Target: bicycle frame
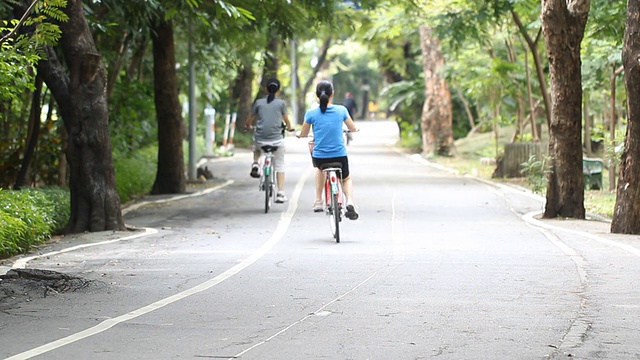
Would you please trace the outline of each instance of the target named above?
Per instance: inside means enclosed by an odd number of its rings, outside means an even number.
[[[274,164],[274,157],[273,152],[277,150],[277,147],[266,145],[261,147],[264,153],[264,157],[260,181],[259,190],[265,192],[265,213],[267,213],[275,200],[276,194],[276,180]]]

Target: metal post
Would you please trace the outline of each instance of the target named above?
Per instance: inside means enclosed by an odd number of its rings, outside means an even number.
[[[196,180],[197,176],[196,161],[196,118],[195,120],[196,113],[195,90],[195,64],[193,60],[193,42],[191,37],[192,31],[192,27],[191,14],[188,20],[188,31],[189,33],[188,48],[189,78],[189,139],[188,176],[189,180]]]
[[[206,128],[205,136],[206,146],[206,156],[213,156],[213,150],[215,146],[215,118],[216,110],[209,106],[205,108]]]
[[[292,65],[291,78],[291,99],[292,119],[291,117],[292,124],[298,124],[298,115],[297,92],[297,73],[298,69],[297,58],[297,48],[296,41],[292,39],[290,42],[291,52]]]
[[[229,133],[229,147],[233,149],[234,143],[235,130],[236,126],[237,114],[235,111],[232,115]]]
[[[229,131],[230,124],[231,118],[231,114],[227,113],[225,117],[225,125],[223,133],[223,142],[222,146],[225,147],[227,146]]]

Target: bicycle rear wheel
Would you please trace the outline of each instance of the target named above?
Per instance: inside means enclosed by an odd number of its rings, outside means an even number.
[[[273,197],[274,189],[273,191],[274,185],[271,176],[266,176],[265,179],[264,189],[265,197],[265,213],[269,213],[268,212],[271,206]]]
[[[337,243],[341,242],[340,241],[340,230],[339,225],[341,218],[340,206],[338,203],[338,194],[331,194],[331,203],[330,220],[330,224],[333,236]]]

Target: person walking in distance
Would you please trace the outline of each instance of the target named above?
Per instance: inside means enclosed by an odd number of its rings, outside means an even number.
[[[319,107],[308,110],[305,114],[305,119],[299,137],[306,137],[313,129],[314,143],[312,153],[313,164],[316,168],[316,197],[313,207],[314,212],[323,212],[322,195],[324,181],[323,174],[320,169],[323,164],[337,162],[342,163],[342,181],[344,193],[347,199],[347,203],[345,216],[351,220],[356,220],[359,216],[353,198],[353,188],[346,147],[343,136],[343,123],[352,132],[356,132],[357,128],[345,106],[332,104],[334,92],[332,83],[328,81],[320,81],[316,87],[316,95],[319,100]]]
[[[352,93],[351,92],[347,92],[343,101],[342,105],[346,107],[352,120],[355,120],[355,114],[357,114],[358,109],[357,104]],[[352,133],[348,131],[346,135],[347,144],[348,146],[352,139]]]
[[[277,146],[279,148],[274,153],[274,166],[276,173],[276,179],[278,190],[275,203],[285,203],[287,199],[284,189],[285,173],[285,168],[284,157],[285,153],[284,130],[294,131],[287,114],[286,103],[281,99],[277,98],[280,88],[280,83],[278,79],[272,78],[267,81],[266,87],[268,94],[266,97],[256,100],[245,126],[249,129],[253,129],[255,124],[253,152],[253,162],[251,168],[250,176],[254,178],[259,178],[260,167],[259,160],[262,155],[261,147],[265,145]]]
[[[352,119],[353,121],[355,118],[355,114],[357,113],[358,109],[356,101],[355,101],[352,93],[351,92],[347,92],[343,101],[342,105],[346,107],[348,111],[349,115]]]

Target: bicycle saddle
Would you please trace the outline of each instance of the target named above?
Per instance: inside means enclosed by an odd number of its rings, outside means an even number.
[[[266,152],[273,152],[277,151],[278,147],[278,146],[267,145],[263,145],[262,147],[261,145],[261,149]]]
[[[322,170],[329,168],[336,168],[341,169],[342,165],[341,163],[337,162],[334,162],[330,163],[322,164],[321,167]]]

